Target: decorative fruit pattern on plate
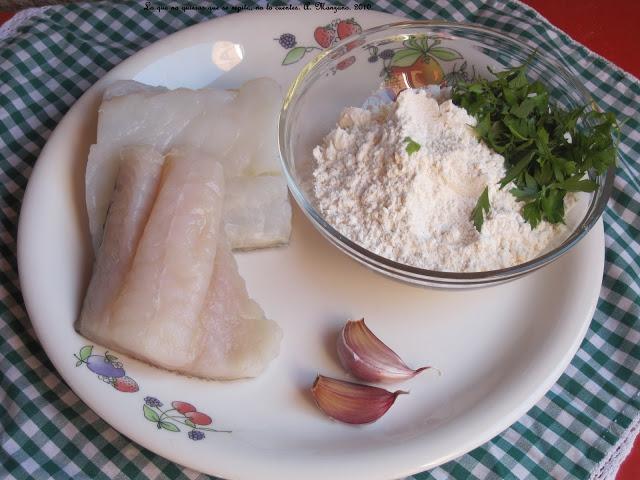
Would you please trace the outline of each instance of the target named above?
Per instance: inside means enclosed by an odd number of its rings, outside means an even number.
[[[182,431],[178,425],[188,428],[187,437],[192,440],[197,441],[205,438],[205,431],[220,433],[231,433],[231,431],[215,429],[207,426],[212,424],[212,418],[208,415],[197,410],[195,406],[189,403],[181,401],[172,401],[171,408],[163,409],[164,404],[157,398],[150,396],[144,396],[143,414],[146,419],[156,424],[157,428],[173,432],[178,432]],[[115,389],[122,392],[131,393],[140,391],[138,385],[131,377],[127,376],[122,364],[117,357],[107,351],[102,355],[93,354],[94,345],[84,345],[75,356],[76,360],[76,367],[86,365],[88,369],[104,382],[110,385]]]
[[[368,47],[368,61],[372,64],[382,59],[383,65],[380,75],[384,78],[385,86],[392,91],[394,98],[401,91],[408,88],[418,88],[430,85],[446,85],[447,78],[439,61],[447,62],[462,59],[462,55],[457,51],[451,48],[441,46],[441,40],[437,38],[432,39],[425,35],[417,35],[403,41],[402,48],[389,48],[380,50],[377,46]]]
[[[137,392],[139,389],[137,382],[126,374],[122,364],[117,357],[111,354],[107,351],[104,355],[93,355],[93,345],[84,345],[77,354],[73,354],[77,361],[75,366],[78,367],[84,364],[93,373],[97,375],[100,380],[110,385],[115,389],[122,392],[129,393]]]
[[[283,59],[282,64],[284,66],[299,62],[308,52],[330,48],[338,42],[352,35],[362,33],[362,27],[352,18],[348,19],[335,19],[329,24],[316,27],[313,34],[314,39],[318,46],[298,46],[296,36],[290,33],[285,33],[274,39],[285,49],[288,51]],[[355,55],[342,61],[336,66],[336,70],[342,70],[352,65],[355,61]],[[345,50],[341,50],[341,55],[362,44],[364,40],[345,45]]]
[[[225,430],[216,430],[207,426],[212,424],[212,420],[210,416],[202,412],[197,411],[196,407],[189,403],[181,401],[174,401],[170,404],[172,408],[163,409],[164,404],[158,399],[154,397],[148,396],[144,398],[143,413],[144,417],[149,421],[157,425],[157,429],[163,429],[172,432],[180,432],[181,429],[178,424],[188,428],[187,437],[192,440],[197,441],[205,439],[205,431],[220,433],[231,433],[231,431]]]

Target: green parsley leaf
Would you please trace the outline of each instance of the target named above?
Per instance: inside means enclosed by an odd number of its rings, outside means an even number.
[[[480,232],[484,221],[484,216],[488,213],[490,209],[490,205],[488,193],[488,185],[483,191],[478,200],[474,208],[471,213],[471,218],[477,231]]]
[[[558,189],[548,189],[540,199],[540,203],[543,213],[543,218],[551,223],[563,223],[564,217],[564,201],[565,191]]]
[[[605,172],[616,164],[616,152],[619,141],[620,127],[613,114],[590,110],[583,107],[566,110],[550,102],[550,92],[541,82],[529,80],[525,74],[533,56],[522,65],[499,72],[488,71],[494,76],[494,80],[480,79],[469,82],[460,82],[454,87],[452,98],[455,104],[466,109],[476,120],[475,134],[490,148],[504,157],[506,174],[500,182],[501,189],[509,185],[509,191],[523,204],[522,217],[534,228],[542,221],[553,223],[564,223],[564,199],[567,192],[593,192],[598,186],[592,178]],[[472,215],[476,228],[480,230],[489,201],[484,191]]]
[[[583,179],[580,175],[576,175],[568,178],[558,185],[558,187],[565,190],[569,192],[576,192],[580,191],[585,192],[594,192],[597,188],[597,183],[593,180],[587,179]]]
[[[538,192],[536,188],[530,187],[525,187],[521,189],[515,188],[511,189],[510,191],[517,199],[521,201],[530,200],[537,198]]]
[[[404,140],[407,144],[405,148],[408,155],[409,154],[410,155],[420,150],[421,146],[421,145],[414,141],[414,140],[407,136]]]
[[[505,176],[500,182],[501,189],[502,188],[518,177],[526,169],[533,159],[537,152],[533,151],[529,151],[523,155],[521,159],[517,161],[514,165],[510,167]],[[532,181],[534,179],[531,177]]]
[[[540,222],[542,218],[542,214],[541,209],[537,200],[525,204],[523,208],[522,214],[524,219],[530,224],[532,229],[536,228]]]

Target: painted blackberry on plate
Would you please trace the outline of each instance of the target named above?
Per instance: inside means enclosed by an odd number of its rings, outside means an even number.
[[[279,43],[282,47],[286,49],[290,49],[296,46],[296,39],[295,35],[288,33],[284,33],[286,34],[283,34],[277,39]]]
[[[227,430],[219,430],[207,426],[213,423],[211,416],[197,410],[195,406],[189,403],[181,401],[172,401],[171,408],[163,409],[164,403],[154,396],[144,396],[143,414],[146,419],[156,424],[157,428],[173,432],[181,432],[180,425],[189,429],[187,433],[188,438],[195,441],[205,439],[205,431],[220,433],[232,433]],[[119,391],[129,393],[137,392],[139,388],[137,382],[127,375],[121,362],[113,355],[107,351],[102,355],[93,355],[93,345],[87,345],[82,347],[78,353],[73,355],[76,359],[76,367],[84,365],[101,380]]]

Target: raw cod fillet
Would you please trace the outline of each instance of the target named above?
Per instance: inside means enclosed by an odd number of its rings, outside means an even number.
[[[244,281],[238,271],[237,263],[225,239],[220,239],[212,278],[200,317],[202,329],[199,333],[201,345],[200,354],[189,367],[188,373],[198,376],[221,379],[232,379],[242,377],[255,377],[264,370],[266,363],[278,355],[282,332],[276,323],[265,318],[263,311],[257,303],[249,298]]]
[[[157,366],[199,377],[232,379],[258,375],[278,353],[281,331],[275,322],[265,318],[263,312],[249,296],[228,245],[222,224],[224,187],[223,166],[198,151],[172,150],[163,162],[161,154],[148,147],[125,149],[125,158],[117,175],[116,186],[106,220],[104,240],[99,248],[90,285],[78,323],[81,334],[110,348],[126,353]]]
[[[223,211],[223,221],[229,244],[236,249],[250,249],[265,246],[286,244],[289,240],[291,220],[291,208],[289,203],[287,186],[280,176],[261,175],[237,177],[227,180]]]
[[[92,277],[86,294],[78,326],[82,334],[100,343],[107,344],[111,329],[110,307],[118,294],[126,275],[130,269],[135,252],[155,199],[160,181],[160,175],[164,160],[163,156],[151,147],[132,147],[124,149],[121,153],[123,158],[105,225],[103,247],[97,256],[94,264]]]
[[[222,163],[229,186],[227,192],[240,202],[247,201],[245,208],[232,211],[251,210],[241,215],[226,213],[224,221],[241,227],[233,229],[229,240],[232,248],[260,248],[288,242],[291,228],[291,207],[287,195],[277,195],[278,201],[274,203],[273,188],[264,188],[263,183],[279,184],[280,191],[286,192],[286,181],[282,175],[277,153],[277,116],[281,99],[280,89],[276,82],[266,77],[247,82],[237,91],[208,88],[193,90],[183,88],[170,91],[162,87],[153,87],[133,81],[119,81],[108,87],[99,111],[97,143],[91,147],[86,172],[86,196],[90,228],[94,250],[98,250],[103,234],[103,226],[120,161],[119,151],[127,145],[149,145],[164,153],[174,147],[183,146],[203,151]],[[268,230],[262,230],[254,225],[268,226]],[[257,180],[267,176],[270,180]]]
[[[193,361],[198,352],[192,347],[198,335],[198,317],[212,274],[221,222],[224,181],[222,167],[206,156],[195,153],[188,154],[170,153],[163,168],[161,185],[137,248],[129,271],[111,308],[111,335],[117,340],[119,349],[168,369],[179,369]]]

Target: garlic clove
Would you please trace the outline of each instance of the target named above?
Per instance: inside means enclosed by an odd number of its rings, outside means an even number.
[[[364,424],[374,422],[384,415],[394,403],[398,395],[409,393],[405,391],[390,392],[382,388],[349,382],[318,375],[311,389],[312,393],[317,405],[327,416],[338,421],[351,424]]]
[[[339,359],[345,369],[358,379],[370,382],[394,382],[406,380],[431,367],[422,367],[414,370],[407,366],[400,357],[371,332],[365,324],[364,319],[358,320],[349,320],[338,337],[337,346]]]

